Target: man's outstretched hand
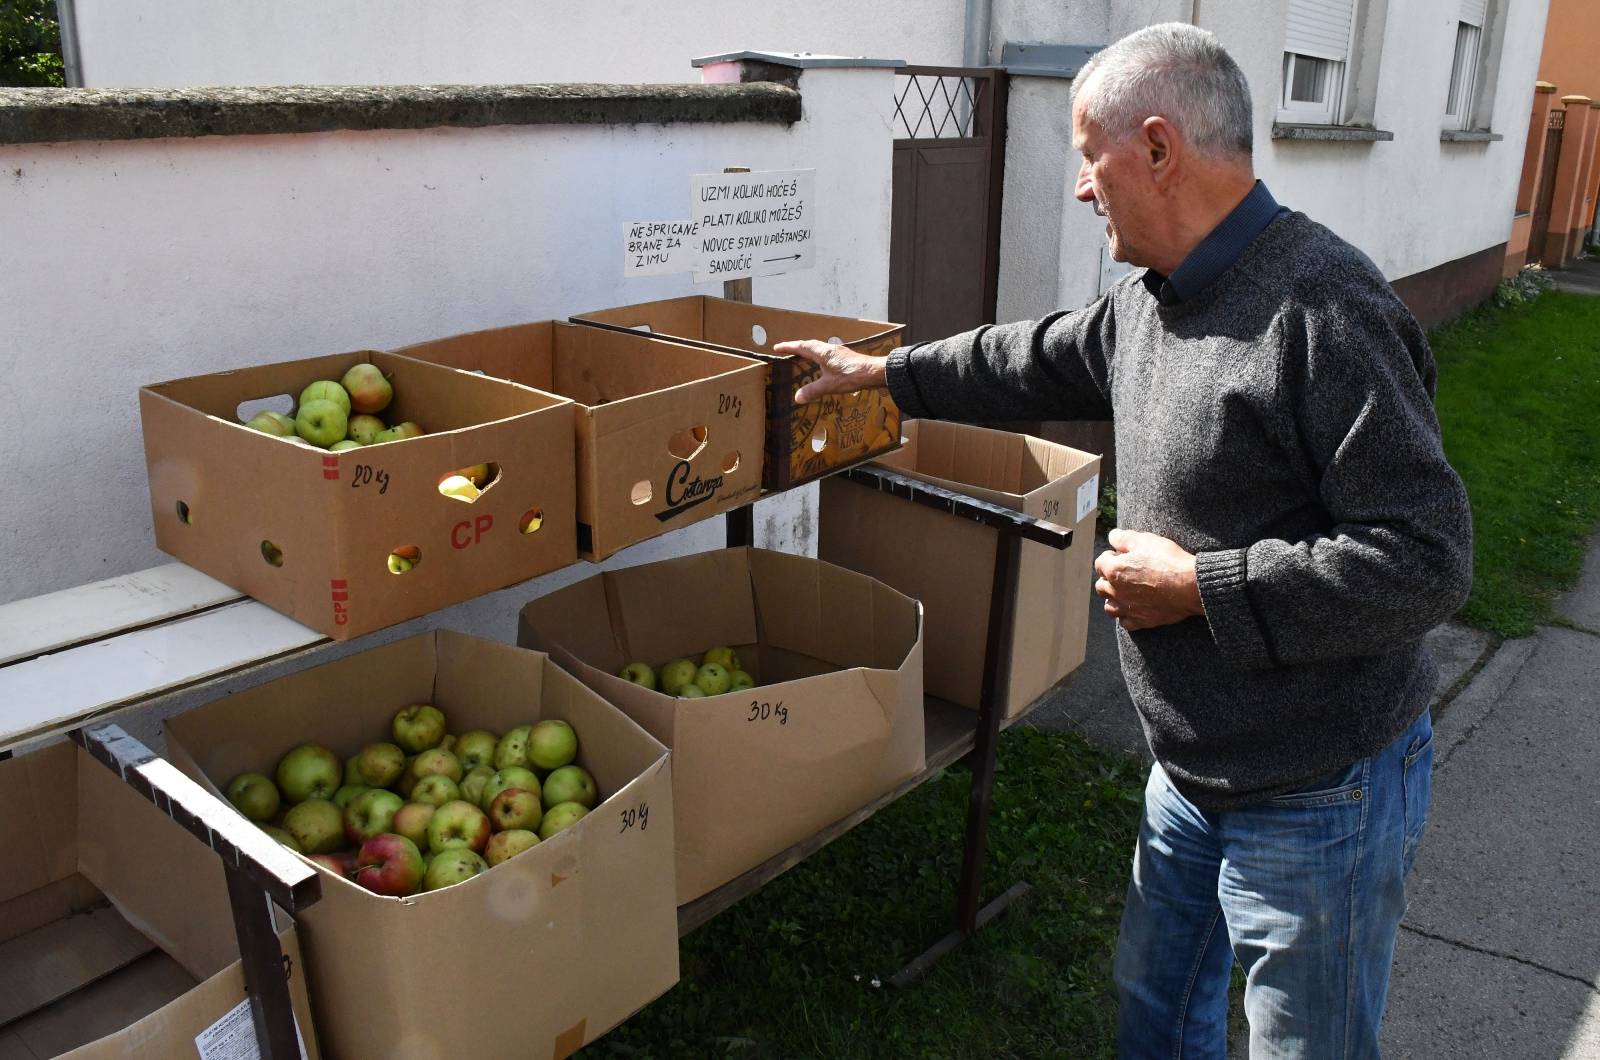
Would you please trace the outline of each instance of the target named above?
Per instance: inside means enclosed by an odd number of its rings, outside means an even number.
[[[1176,543],[1159,535],[1114,528],[1107,537],[1111,548],[1099,556],[1094,564],[1098,577],[1094,588],[1104,600],[1104,609],[1125,629],[1132,631],[1164,626],[1204,613],[1195,573],[1195,557]]]
[[[847,393],[886,385],[886,358],[861,354],[842,345],[813,340],[797,340],[777,343],[772,347],[775,354],[797,356],[819,367],[820,373],[817,378],[800,387],[794,395],[798,403],[808,403],[830,394]]]

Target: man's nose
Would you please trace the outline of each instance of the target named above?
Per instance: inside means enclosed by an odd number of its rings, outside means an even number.
[[[1074,194],[1078,201],[1087,203],[1095,200],[1094,189],[1087,162],[1080,167],[1077,175]]]

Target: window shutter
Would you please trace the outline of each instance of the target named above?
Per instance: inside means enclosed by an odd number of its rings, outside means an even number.
[[[1485,23],[1487,8],[1487,0],[1460,0],[1460,21],[1481,28]]]
[[[1342,62],[1346,61],[1353,19],[1354,0],[1288,0],[1288,27],[1285,51]],[[1481,6],[1487,0],[1460,0],[1464,4],[1477,3]]]

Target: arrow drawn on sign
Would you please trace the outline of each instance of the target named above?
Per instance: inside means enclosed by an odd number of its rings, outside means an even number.
[[[801,254],[798,253],[793,255],[766,259],[762,259],[764,263],[768,263],[780,261],[797,260],[801,259]]]

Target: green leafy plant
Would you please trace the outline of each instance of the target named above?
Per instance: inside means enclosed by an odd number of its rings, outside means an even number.
[[[1495,290],[1494,301],[1497,306],[1504,308],[1529,303],[1546,291],[1553,289],[1555,281],[1540,264],[1525,265],[1515,276],[1502,280]]]
[[[0,0],[0,87],[59,87],[65,84],[59,27],[54,0]]]

